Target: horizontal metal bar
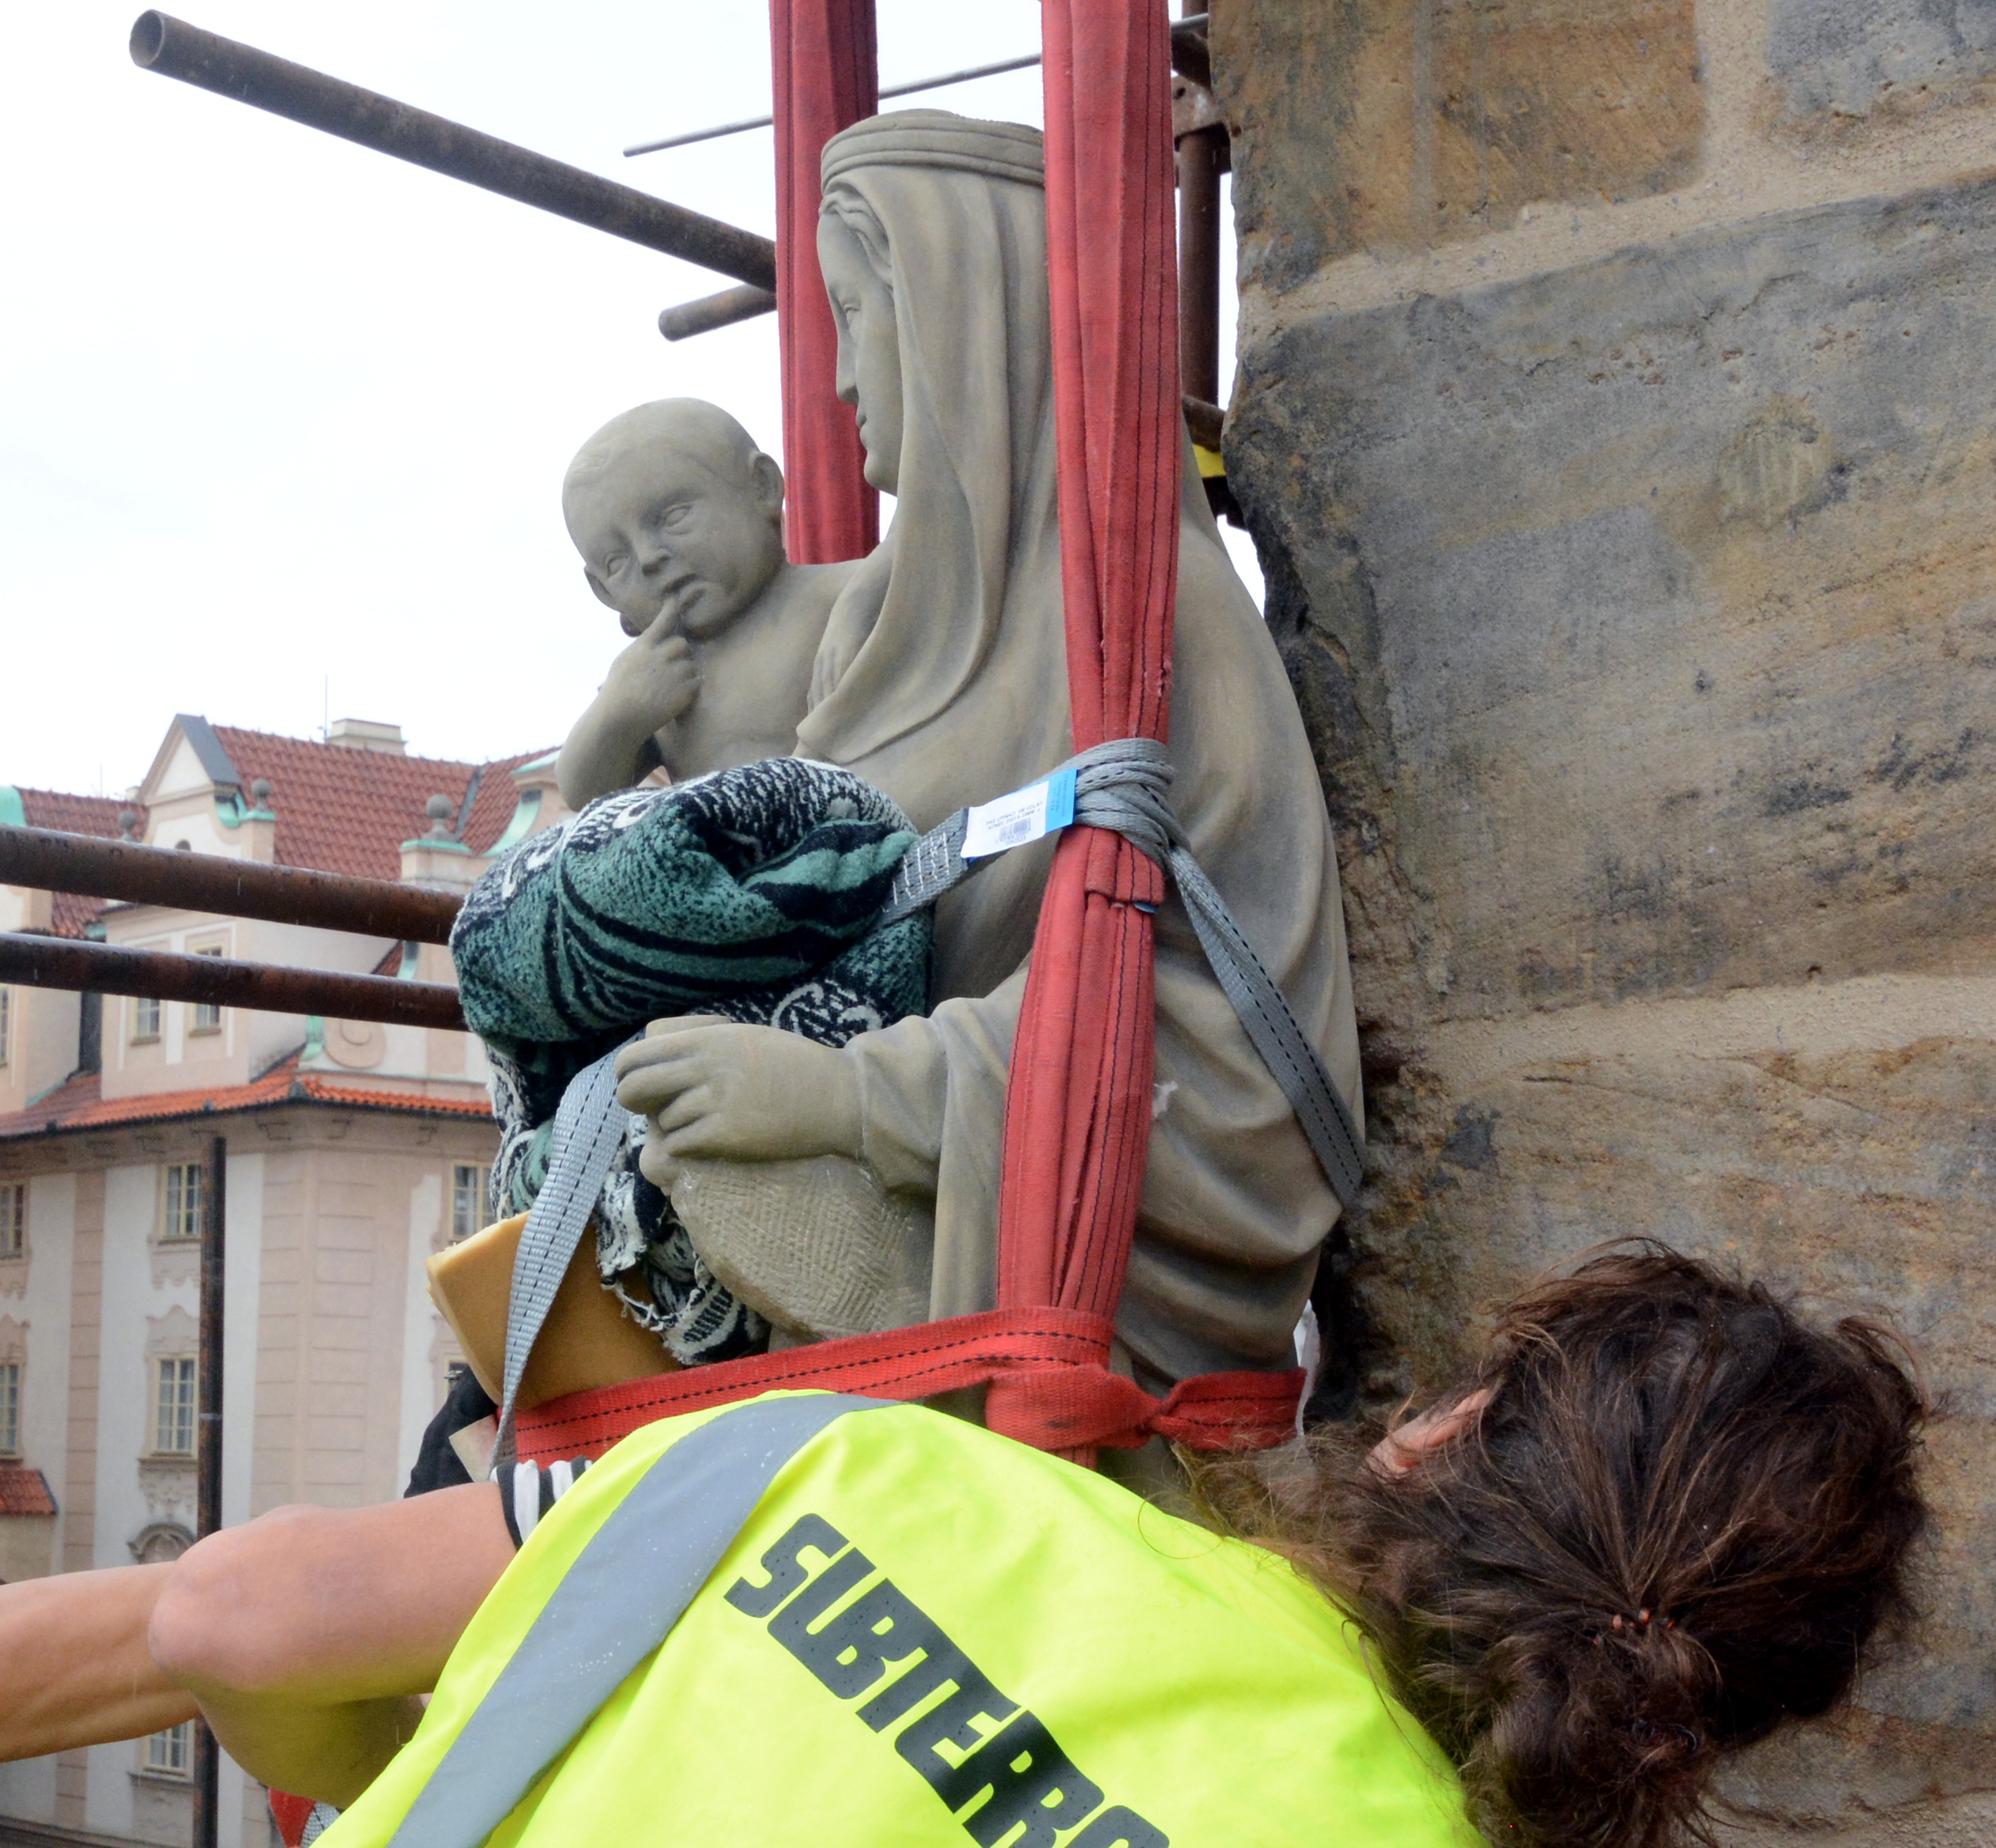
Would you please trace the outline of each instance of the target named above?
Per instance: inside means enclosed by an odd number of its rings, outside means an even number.
[[[1039,65],[1042,60],[1040,54],[1026,54],[1013,58],[883,89],[877,92],[881,100],[956,85]]]
[[[131,58],[139,66],[643,246],[760,287],[775,287],[775,250],[772,240],[154,11],[147,11],[135,21],[129,41]]]
[[[679,341],[774,311],[778,304],[774,293],[742,285],[662,310],[658,317],[659,332],[669,341]]]
[[[773,126],[774,115],[765,115],[705,128],[658,140],[626,147],[621,153],[628,158]]]
[[[1040,54],[1036,53],[880,89],[877,93],[880,100],[957,85],[986,77],[1036,66],[1041,62]],[[773,126],[774,115],[767,115],[689,132],[623,149],[626,158]]]
[[[879,89],[877,96],[882,100],[958,85],[990,76],[1039,66],[1042,55],[1036,53]],[[1205,48],[1208,15],[1200,14],[1173,22],[1172,31],[1173,67],[1203,83],[1209,81],[1209,60]],[[773,115],[763,116],[689,132],[624,148],[622,152],[625,158],[666,150],[772,126]]]
[[[137,949],[50,936],[0,932],[0,982],[66,990],[126,995],[395,1024],[466,1031],[458,990],[446,985]]]
[[[400,884],[277,866],[35,828],[0,825],[0,884],[140,903],[150,903],[399,940],[445,944],[462,901],[461,896]]]

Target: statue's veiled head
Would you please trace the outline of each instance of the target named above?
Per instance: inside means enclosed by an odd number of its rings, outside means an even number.
[[[987,398],[1009,390],[1006,365],[1017,338],[1044,325],[1043,162],[1039,132],[1017,124],[977,121],[940,111],[915,110],[873,117],[833,137],[823,153],[824,201],[818,233],[819,261],[840,332],[837,391],[857,412],[870,482],[899,495],[909,421],[906,378],[911,361],[927,395],[954,397],[967,388]]]
[[[627,634],[640,635],[672,599],[681,632],[696,639],[716,633],[758,597],[783,563],[781,470],[732,416],[705,401],[681,398],[641,405],[614,418],[590,438],[569,466],[562,490],[564,518],[594,594],[617,612]]]
[[[1066,718],[1065,702],[1047,685],[1051,665],[1021,666],[1043,631],[1058,639],[1061,617],[1043,148],[1038,130],[923,109],[873,117],[840,133],[824,146],[819,250],[839,334],[839,391],[858,412],[868,480],[897,496],[887,539],[842,592],[820,651],[802,745],[837,762],[858,762],[897,737],[915,735],[975,690],[1002,704],[1017,698]],[[959,737],[947,749],[958,758],[972,746]]]

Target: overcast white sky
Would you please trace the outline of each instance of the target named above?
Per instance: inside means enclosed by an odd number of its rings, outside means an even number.
[[[672,345],[656,333],[657,310],[728,281],[136,68],[125,51],[134,0],[11,7],[0,109],[0,239],[8,281],[0,293],[0,783],[118,794],[142,775],[174,711],[235,725],[313,736],[330,713],[396,722],[420,753],[480,759],[560,740],[621,640],[583,583],[558,515],[558,484],[568,456],[596,425],[633,402],[683,393],[721,402],[780,455],[773,317]],[[623,145],[768,110],[766,0],[179,0],[193,22],[768,235],[774,213],[768,132],[625,160]],[[883,83],[933,74],[1035,49],[1039,9],[1028,1],[878,0]],[[1038,123],[1040,77],[1032,70],[909,100]]]

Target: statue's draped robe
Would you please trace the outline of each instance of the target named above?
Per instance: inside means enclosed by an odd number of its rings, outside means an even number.
[[[904,413],[899,494],[892,527],[835,605],[819,656],[799,752],[850,767],[890,794],[921,828],[1032,781],[1071,753],[1058,557],[1044,219],[1036,131],[913,111],[859,124],[826,148],[826,200],[892,281],[899,330]],[[1175,895],[1157,918],[1157,1096],[1142,1205],[1118,1329],[1141,1377],[1151,1384],[1203,1371],[1292,1365],[1292,1335],[1338,1205],[1287,1103],[1222,995]],[[1193,851],[1218,887],[1356,1113],[1360,1103],[1356,1039],[1333,842],[1307,742],[1273,643],[1228,560],[1187,454],[1170,728],[1175,803]],[[860,1079],[866,1157],[888,1185],[934,1198],[934,1317],[992,1307],[1006,1076],[1051,843],[1003,854],[939,903],[931,1014],[863,1035],[844,1049]]]

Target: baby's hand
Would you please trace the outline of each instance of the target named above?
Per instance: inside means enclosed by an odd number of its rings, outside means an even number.
[[[678,632],[674,613],[669,609],[654,620],[646,632],[615,658],[600,696],[614,703],[628,715],[635,728],[647,734],[679,719],[692,707],[701,686],[700,676],[686,639]]]

